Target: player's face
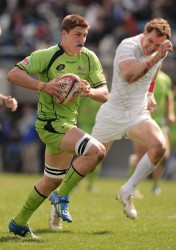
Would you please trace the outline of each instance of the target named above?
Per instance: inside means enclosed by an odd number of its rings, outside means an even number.
[[[66,53],[71,56],[78,54],[79,54],[84,46],[88,32],[88,28],[76,27],[73,29],[68,33],[67,31],[63,30],[62,33],[62,40],[61,45]]]
[[[154,30],[150,33],[145,32],[141,40],[141,43],[143,50],[144,55],[148,55],[147,56],[152,54],[158,50],[161,43],[167,39],[167,37],[166,36],[158,37],[155,31]]]

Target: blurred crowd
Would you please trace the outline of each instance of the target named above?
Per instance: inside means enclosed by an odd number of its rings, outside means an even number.
[[[135,35],[143,31],[145,23],[150,19],[156,17],[162,17],[168,20],[172,29],[172,42],[175,49],[176,45],[176,28],[175,23],[176,1],[172,0],[78,0],[71,1],[67,0],[4,0],[0,2],[0,24],[2,31],[0,42],[0,64],[6,63],[12,59],[17,62],[36,49],[46,48],[60,41],[60,27],[62,19],[69,14],[77,13],[85,16],[91,25],[87,39],[86,46],[93,50],[99,57],[104,67],[111,67],[116,47],[124,38]],[[36,115],[36,106],[30,106],[26,103],[21,106],[13,117],[10,112],[0,111],[0,129],[1,161],[0,168],[7,166],[6,171],[29,172],[41,172],[42,160],[37,155],[43,154],[43,147],[35,131],[34,126]],[[171,53],[168,57],[175,61],[175,53]],[[33,169],[27,167],[32,166],[38,166]],[[175,78],[172,82],[176,82]]]
[[[42,167],[44,164],[43,160],[44,158],[44,146],[40,140],[37,133],[35,129],[35,122],[37,117],[35,105],[31,105],[25,104],[27,105],[20,105],[17,112],[12,115],[11,111],[7,110],[0,113],[0,171],[13,172],[38,173],[39,173],[43,170]]]
[[[4,0],[0,2],[0,23],[2,27],[2,34],[0,42],[0,53],[9,56],[16,56],[28,54],[35,49],[48,47],[49,45],[57,43],[60,39],[59,27],[64,16],[71,13],[78,13],[85,16],[88,20],[91,26],[87,40],[87,46],[90,46],[101,57],[102,63],[107,63],[111,62],[114,55],[114,50],[116,46],[123,38],[137,34],[142,31],[145,23],[150,19],[154,17],[162,17],[168,20],[172,28],[173,40],[174,46],[176,46],[176,41],[174,41],[175,33],[176,33],[175,22],[176,2],[173,0],[117,0],[74,0],[73,1],[63,0]]]

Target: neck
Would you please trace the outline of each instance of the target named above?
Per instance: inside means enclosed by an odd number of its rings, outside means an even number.
[[[64,45],[61,43],[60,45],[65,53],[69,56],[73,56],[76,55],[72,53],[70,49],[69,51],[69,48],[65,45]]]

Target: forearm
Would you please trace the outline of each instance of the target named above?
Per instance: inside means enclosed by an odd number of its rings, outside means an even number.
[[[151,57],[149,60],[145,61],[146,69],[147,73],[152,67],[153,69],[153,66],[157,63],[158,63],[159,60],[163,58],[157,53],[156,52],[155,56]]]
[[[148,60],[144,62],[138,62],[135,60],[128,60],[120,63],[120,69],[123,76],[126,81],[130,84],[138,80],[146,74],[146,73],[162,58],[157,55],[159,54],[156,54],[156,55],[152,57]]]
[[[106,102],[108,99],[109,95],[108,90],[106,86],[107,85],[103,85],[103,86],[96,88],[91,88],[91,90],[89,94],[89,96],[90,98],[99,102]]]
[[[7,79],[11,82],[19,86],[29,89],[39,91],[41,91],[44,86],[44,83],[30,76],[24,71],[18,68],[19,67],[14,67],[8,74]]]

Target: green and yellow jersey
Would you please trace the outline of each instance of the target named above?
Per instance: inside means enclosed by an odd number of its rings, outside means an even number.
[[[88,97],[81,97],[80,102],[79,112],[78,117],[78,121],[77,126],[81,129],[89,134],[91,134],[93,126],[94,126],[97,112],[100,107],[103,104],[99,102],[92,99]],[[89,115],[84,115],[87,114]]]
[[[81,78],[86,80],[90,83],[91,87],[97,87],[102,84],[106,83],[101,64],[98,58],[95,53],[84,47],[80,53],[74,56],[68,56],[64,51],[60,45],[56,45],[49,48],[36,51],[22,61],[17,64],[17,66],[26,71],[29,75],[37,75],[39,80],[46,83],[57,77],[61,76],[67,73],[72,73],[76,74]],[[59,104],[55,102],[53,96],[39,91],[39,99],[37,112],[38,118],[44,120],[57,119],[57,120],[61,117],[72,124],[76,124],[78,108],[79,106],[79,96],[74,101],[67,104]],[[52,62],[50,66],[52,57],[57,53],[57,55]]]
[[[151,113],[152,117],[161,127],[167,124],[167,105],[166,107],[167,101],[166,103],[167,98],[171,95],[173,95],[172,87],[172,83],[171,79],[168,75],[161,71],[160,70],[156,79],[156,83],[155,87],[154,94],[157,104],[158,108],[153,112]]]

